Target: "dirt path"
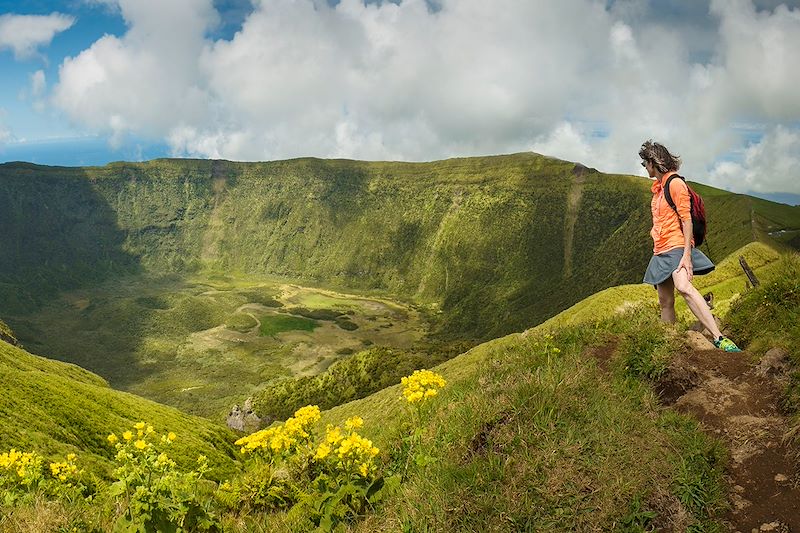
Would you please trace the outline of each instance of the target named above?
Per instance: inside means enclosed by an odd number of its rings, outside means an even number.
[[[690,414],[700,421],[706,431],[722,440],[730,450],[731,459],[726,476],[728,482],[730,509],[723,518],[730,531],[745,533],[771,531],[783,533],[800,531],[800,473],[798,469],[797,452],[783,441],[789,428],[787,419],[780,409],[782,391],[787,379],[787,354],[777,349],[771,350],[756,364],[749,362],[747,353],[727,353],[717,350],[699,333],[691,332],[692,350],[674,359],[658,387],[663,401],[681,412]]]

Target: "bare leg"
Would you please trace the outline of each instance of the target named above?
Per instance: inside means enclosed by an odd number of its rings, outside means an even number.
[[[684,299],[692,312],[715,339],[718,339],[721,335],[713,316],[705,301],[702,296],[692,284],[689,280],[686,270],[682,269],[673,273],[672,278],[674,286]]]
[[[658,297],[661,310],[661,318],[663,322],[670,323],[675,323],[676,319],[676,315],[674,307],[675,300],[674,295],[675,286],[672,278],[669,278],[657,286]]]

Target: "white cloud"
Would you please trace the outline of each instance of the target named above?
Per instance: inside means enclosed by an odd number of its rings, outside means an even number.
[[[14,137],[12,133],[5,124],[5,116],[7,115],[7,111],[3,108],[0,108],[0,149],[5,144],[10,142],[14,140]]]
[[[715,186],[726,189],[760,192],[787,191],[787,192],[798,191],[798,178],[800,174],[800,132],[790,130],[782,126],[777,126],[766,134],[759,142],[752,145],[745,150],[743,160],[739,162],[722,162],[716,165],[710,174],[710,182]]]
[[[30,75],[30,96],[33,108],[38,112],[43,112],[46,106],[44,98],[46,87],[46,76],[44,70],[38,70]]]
[[[106,35],[75,57],[65,59],[59,70],[59,82],[53,90],[53,102],[74,120],[98,131],[109,131],[117,141],[129,133],[165,137],[172,127],[183,122],[200,124],[209,119],[210,104],[207,93],[199,86],[204,82],[198,70],[198,57],[205,45],[203,36],[207,28],[217,21],[211,0],[174,0],[168,3],[157,0],[120,0],[119,7],[131,29],[122,38]]]
[[[219,20],[210,0],[118,0],[117,4],[130,29],[123,37],[105,36],[75,57],[63,61],[52,101],[76,122],[111,135],[119,143],[128,133],[166,139],[174,154],[252,160],[307,156],[421,160],[532,149],[612,172],[639,172],[637,149],[646,138],[658,139],[685,157],[685,172],[700,181],[723,155],[744,148],[747,139],[731,125],[749,120],[773,131],[798,132],[788,126],[800,119],[799,72],[789,64],[800,45],[800,11],[783,7],[757,12],[748,0],[712,1],[708,20],[719,24],[713,28],[660,22],[642,0],[621,0],[610,9],[598,0],[530,1],[443,0],[435,13],[424,0],[365,4],[362,0],[343,0],[334,8],[322,0],[260,0],[232,39],[212,41],[206,36]],[[762,187],[798,186],[753,174]]]
[[[532,150],[541,154],[547,155],[561,159],[578,162],[594,161],[596,157],[592,148],[586,141],[584,135],[576,129],[576,126],[568,122],[564,122],[557,126],[549,135],[540,137],[532,146]]]
[[[746,116],[750,114],[772,120],[791,121],[800,119],[800,97],[797,88],[800,84],[800,71],[797,67],[797,52],[800,48],[800,8],[791,10],[782,4],[770,12],[757,12],[749,0],[711,0],[711,10],[720,20],[719,47],[717,51],[716,68],[712,69],[713,90],[708,92],[704,103],[711,109],[722,107],[724,112]]]
[[[36,70],[31,76],[31,95],[36,98],[38,98],[42,96],[46,87],[46,78],[45,74],[43,70]]]
[[[71,27],[75,21],[73,17],[58,13],[53,13],[49,15],[22,15],[8,14],[0,15],[0,50],[7,48],[13,50],[16,59],[25,59],[36,55],[38,48],[49,44],[57,33],[64,31]]]

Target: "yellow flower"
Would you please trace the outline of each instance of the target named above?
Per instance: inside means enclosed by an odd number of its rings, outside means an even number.
[[[108,435],[107,439],[109,442],[109,443],[113,445],[117,443],[118,441],[118,437],[113,433],[112,433]]]
[[[297,410],[294,414],[294,418],[302,421],[303,425],[307,425],[315,422],[320,419],[320,410],[318,406],[314,405],[308,405]]]
[[[363,426],[364,421],[361,417],[357,416],[350,418],[345,421],[345,425],[346,429],[351,430],[357,429]]]
[[[170,442],[170,443],[176,440],[176,434],[173,432],[169,432],[167,438],[168,442]]]
[[[134,425],[134,428],[138,430],[142,430],[144,429],[146,425],[145,422],[139,422]]]
[[[133,437],[132,432],[130,431],[125,431],[122,436],[125,441],[130,441]]]
[[[362,463],[359,468],[359,473],[360,473],[362,477],[366,477],[368,473],[368,467],[367,463]]]
[[[410,376],[402,377],[401,382],[403,386],[403,397],[410,403],[414,403],[426,398],[433,397],[438,393],[438,389],[445,386],[446,382],[442,376],[429,370],[417,370]]]
[[[314,457],[315,460],[321,460],[326,458],[331,452],[331,448],[327,444],[321,443],[318,448],[316,453]]]
[[[341,432],[341,428],[332,426],[329,425],[326,429],[326,441],[330,444],[337,444],[344,438]]]
[[[147,447],[147,443],[143,440],[139,439],[134,444],[137,449],[142,450],[146,448]]]

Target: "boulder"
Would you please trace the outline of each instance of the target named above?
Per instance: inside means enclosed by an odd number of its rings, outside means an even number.
[[[249,432],[255,431],[261,428],[262,424],[262,420],[254,411],[252,407],[252,399],[248,398],[244,403],[242,408],[238,404],[234,405],[227,417],[226,423],[229,428],[240,431]]]

